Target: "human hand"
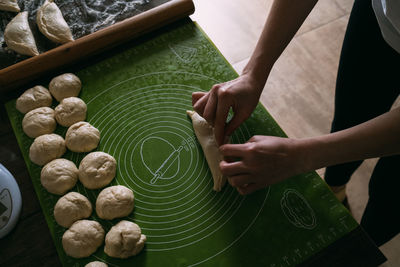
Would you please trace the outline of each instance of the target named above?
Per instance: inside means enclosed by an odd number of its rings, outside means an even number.
[[[192,95],[192,102],[194,110],[208,122],[213,125],[217,142],[219,145],[223,144],[225,137],[231,135],[234,130],[240,126],[240,124],[250,116],[257,104],[264,84],[258,82],[249,75],[240,75],[237,79],[223,83],[214,85],[209,92],[194,92]],[[233,117],[227,125],[226,120],[231,107],[234,113]]]
[[[246,144],[225,144],[220,147],[220,151],[225,158],[220,164],[221,171],[223,175],[227,176],[229,183],[238,190],[240,194],[245,195],[272,184],[278,183],[294,175],[308,171],[306,161],[304,148],[300,140],[268,136],[253,136]],[[231,161],[232,158],[238,158],[238,161]]]

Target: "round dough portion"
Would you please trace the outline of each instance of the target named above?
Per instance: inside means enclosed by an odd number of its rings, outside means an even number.
[[[69,98],[64,98],[60,103],[55,109],[55,117],[58,123],[63,126],[68,127],[75,123],[80,121],[84,121],[86,118],[87,107],[85,103],[82,99],[75,97],[67,97]]]
[[[67,148],[74,152],[89,152],[97,147],[100,139],[100,134],[99,130],[87,122],[77,122],[69,127],[67,131],[65,139]]]
[[[50,107],[52,103],[52,97],[49,91],[49,90],[42,86],[38,85],[27,90],[17,99],[16,103],[16,107],[20,112],[25,114],[26,113],[34,109],[41,107]]]
[[[27,113],[25,115],[22,122],[22,127],[25,134],[32,138],[35,138],[41,135],[53,133],[52,132],[56,129],[57,123],[56,123],[54,110],[48,107],[41,107],[30,111]]]
[[[65,253],[70,256],[76,258],[82,258],[87,257],[94,253],[103,243],[105,233],[101,225],[97,221],[87,220],[79,220],[74,223],[64,234],[62,238],[62,243]]]
[[[79,179],[84,186],[89,189],[96,189],[101,188],[109,184],[115,176],[116,172],[116,160],[110,155],[106,153],[102,152],[92,152],[83,158],[80,164],[79,169]]]
[[[79,78],[75,75],[71,73],[66,73],[61,75],[60,75],[52,79],[49,85],[49,90],[50,92],[56,100],[60,102],[63,99],[69,97],[74,97],[78,96],[81,89],[81,82]]]
[[[89,200],[83,195],[79,193],[75,192],[69,192],[69,193],[60,198],[57,202],[54,208],[54,216],[57,223],[61,226],[67,228],[71,226],[75,222],[81,219],[88,218],[92,213],[92,206]]]
[[[111,220],[117,218],[128,216],[133,210],[134,206],[134,195],[132,190],[126,187],[121,185],[114,186],[108,187],[102,190],[98,196],[96,202],[96,212],[99,217],[103,219]]]
[[[86,267],[107,267],[109,266],[105,263],[100,261],[92,261],[94,262],[89,262],[89,263],[84,266]]]
[[[143,248],[146,241],[146,235],[141,234],[141,230],[139,226],[134,223],[129,221],[123,220],[111,228],[107,234],[105,240],[105,244],[104,251],[107,255],[112,257],[124,259],[138,254]]]
[[[59,195],[63,195],[69,190],[74,187],[78,179],[79,172],[76,166],[72,161],[65,159],[60,158],[51,161],[44,166],[41,171],[41,184],[48,192]]]
[[[53,160],[60,157],[64,154],[66,150],[65,143],[64,139],[60,136],[56,134],[46,134],[40,136],[36,138],[30,147],[29,156],[32,162],[38,165],[44,165]]]

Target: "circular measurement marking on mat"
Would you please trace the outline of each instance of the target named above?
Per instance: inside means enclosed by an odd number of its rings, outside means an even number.
[[[206,246],[210,249],[208,255],[190,264],[206,261],[226,250],[239,240],[253,224],[266,203],[269,188],[254,195],[250,206],[248,198],[240,196],[228,183],[221,192],[212,191],[213,180],[201,148],[196,139],[190,118],[186,114],[186,110],[192,110],[191,93],[195,91],[205,91],[218,81],[203,75],[181,72],[159,72],[131,78],[118,83],[103,91],[96,97],[87,102],[90,113],[87,120],[101,131],[100,149],[116,157],[118,165],[116,178],[113,184],[122,184],[132,189],[135,194],[135,210],[129,218],[139,224],[148,238],[145,249],[150,253],[183,249],[192,246]],[[251,136],[246,125],[242,125],[232,136],[231,143],[245,143]],[[95,198],[94,192],[80,187],[87,194]],[[119,95],[113,95],[114,90]]]

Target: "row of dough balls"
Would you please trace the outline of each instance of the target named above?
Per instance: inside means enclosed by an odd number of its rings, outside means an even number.
[[[83,121],[86,117],[86,103],[83,116],[78,106],[72,104],[61,109],[66,100],[77,99],[81,86],[79,78],[72,74],[64,74],[53,79],[49,85],[49,90],[41,86],[37,86],[26,91],[17,101],[16,106],[19,111],[26,114],[23,121],[24,132],[29,134],[24,125],[39,121],[41,126],[53,118],[40,110],[48,109],[52,102],[52,94],[60,103],[55,109],[55,117],[58,123],[65,126],[57,117],[57,110],[63,111],[61,115],[72,124],[67,131],[65,142],[60,135],[46,133],[37,137],[30,148],[30,159],[38,165],[45,165],[41,171],[41,183],[48,192],[59,195],[63,195],[57,202],[54,209],[54,216],[57,223],[62,227],[69,228],[64,234],[62,240],[63,248],[67,255],[77,258],[88,257],[93,253],[103,244],[104,236],[104,230],[98,222],[86,219],[92,215],[92,205],[86,197],[76,192],[65,193],[74,187],[78,180],[88,189],[99,189],[109,184],[116,175],[116,161],[111,155],[99,151],[90,153],[83,158],[78,169],[72,161],[60,157],[66,152],[65,143],[70,150],[77,152],[84,152],[92,150],[98,145],[100,134],[98,130],[86,122],[75,122],[71,116]],[[121,221],[108,232],[105,238],[104,252],[111,257],[126,258],[137,254],[143,249],[146,238],[137,224],[127,221]],[[127,216],[134,210],[134,198],[133,191],[124,186],[111,186],[102,190],[96,199],[96,213],[99,218],[110,220]],[[69,140],[76,140],[76,149],[69,144]],[[50,132],[55,130],[56,122],[53,127],[48,127]],[[103,266],[99,262],[91,264]]]
[[[79,170],[72,161],[62,158],[57,158],[49,162],[42,168],[40,177],[41,183],[48,192],[58,195],[63,195],[75,186],[78,180],[88,189],[99,189],[108,185],[114,179],[116,172],[116,160],[110,155],[104,152],[96,151],[97,152],[92,152],[85,156],[80,163]]]
[[[98,222],[91,220],[85,220],[92,215],[92,206],[89,200],[81,194],[76,192],[70,192],[59,199],[56,204],[54,210],[54,216],[58,224],[69,229],[64,234],[62,238],[62,245],[67,255],[76,258],[82,258],[87,257],[94,253],[103,243],[105,233],[102,227]],[[133,222],[122,220],[111,228],[105,238],[104,252],[109,256],[124,259],[138,254],[143,248],[146,241],[146,236],[142,234],[139,226]],[[121,185],[104,188],[98,196],[96,202],[96,213],[100,218],[110,220],[127,216],[133,211],[134,205],[134,193],[128,188]]]
[[[42,86],[38,85],[25,91],[16,101],[16,108],[22,113],[26,113],[22,122],[22,128],[25,134],[35,139],[30,148],[29,157],[36,165],[44,165],[54,159],[61,157],[65,152],[67,148],[74,152],[89,152],[97,147],[100,139],[100,134],[99,130],[88,123],[83,121],[86,119],[87,106],[83,100],[77,97],[81,89],[81,82],[78,77],[71,73],[67,73],[58,76],[52,79],[49,85],[49,90]],[[56,127],[58,122],[61,126],[69,127],[64,140],[60,135],[52,134]],[[54,110],[50,107],[52,103],[52,95],[59,103]]]
[[[39,55],[35,40],[29,25],[28,18],[28,11],[21,12],[16,0],[6,0],[4,1],[0,1],[0,9],[8,11],[19,12],[7,25],[4,31],[4,38],[8,48],[20,54],[31,56]],[[36,21],[37,25],[41,33],[53,42],[63,44],[74,40],[70,29],[57,5],[51,0],[46,0],[41,7],[37,10]]]

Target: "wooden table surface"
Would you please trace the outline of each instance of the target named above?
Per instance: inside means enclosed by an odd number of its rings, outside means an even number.
[[[1,101],[0,114],[0,163],[4,165],[14,176],[20,188],[22,199],[22,209],[19,220],[15,228],[6,236],[0,240],[0,266],[61,266],[56,250],[32,183],[26,167],[15,136],[5,110],[4,103],[15,96],[16,92],[8,95],[0,94]]]

